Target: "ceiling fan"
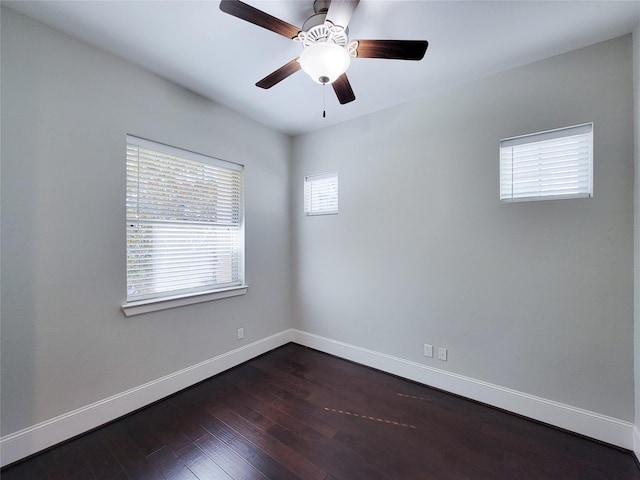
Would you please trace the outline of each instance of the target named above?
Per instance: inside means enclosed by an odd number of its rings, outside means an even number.
[[[220,9],[226,13],[301,43],[303,50],[299,57],[287,63],[256,83],[258,87],[268,89],[302,69],[316,82],[324,85],[331,84],[341,105],[354,101],[355,96],[346,74],[351,58],[373,58],[411,60],[422,60],[429,43],[423,40],[349,40],[347,27],[352,15],[359,4],[359,0],[314,0],[314,14],[309,17],[300,28],[238,0],[221,0]]]

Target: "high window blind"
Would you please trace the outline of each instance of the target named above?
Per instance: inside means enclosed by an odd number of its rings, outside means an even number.
[[[579,125],[545,132],[500,140],[500,198],[504,201],[519,201],[589,197],[593,196],[593,123]]]
[[[306,176],[304,180],[304,207],[306,215],[313,215],[338,214],[338,173],[335,172],[316,175]]]
[[[127,135],[126,170],[127,302],[209,292],[244,284],[243,166],[141,139]]]

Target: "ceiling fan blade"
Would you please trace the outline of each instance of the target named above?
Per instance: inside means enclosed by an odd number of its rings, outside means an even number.
[[[345,104],[351,102],[355,100],[355,95],[352,89],[346,74],[343,74],[335,80],[332,84],[334,90],[339,100],[340,104]]]
[[[297,27],[275,17],[238,0],[222,0],[220,3],[220,9],[224,12],[241,19],[291,39],[295,38],[301,30]]]
[[[327,14],[326,19],[335,25],[346,29],[353,13],[357,7],[360,0],[331,0],[331,2]]]
[[[257,86],[264,89],[268,89],[272,87],[292,74],[297,72],[301,68],[297,58],[296,58],[273,72],[261,80],[256,83],[256,87]]]
[[[378,58],[408,60],[421,60],[424,56],[428,46],[428,42],[423,40],[357,40],[358,44],[356,51],[359,58]]]

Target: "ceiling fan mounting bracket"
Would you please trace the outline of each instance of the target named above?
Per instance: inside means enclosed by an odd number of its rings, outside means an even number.
[[[357,51],[359,44],[358,40],[354,40],[350,42],[349,43],[346,48],[350,56],[354,58],[358,56]]]

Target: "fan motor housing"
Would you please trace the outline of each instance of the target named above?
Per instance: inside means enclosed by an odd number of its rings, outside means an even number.
[[[314,0],[313,8],[315,13],[327,13],[331,2],[331,0]]]
[[[329,22],[325,22],[327,13],[316,13],[308,18],[303,25],[302,30],[297,40],[302,42],[304,47],[317,43],[324,42],[331,42],[346,48],[348,41],[348,29],[336,28]]]
[[[307,32],[311,29],[320,25],[323,25],[325,21],[327,15],[326,11],[323,12],[315,13],[306,20],[303,25],[302,28],[303,31]]]

